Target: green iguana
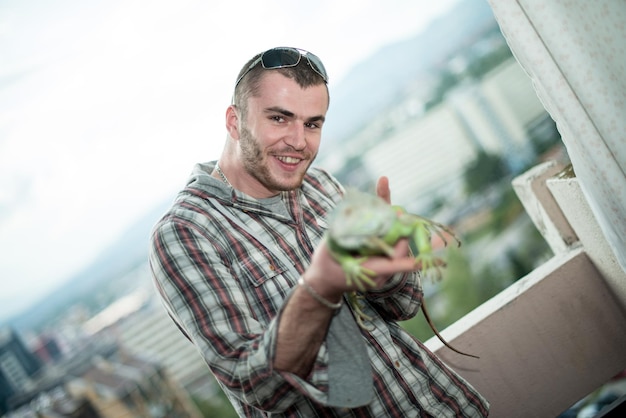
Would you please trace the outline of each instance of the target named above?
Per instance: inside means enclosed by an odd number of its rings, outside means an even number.
[[[461,242],[447,227],[421,216],[409,213],[401,207],[389,205],[380,197],[350,189],[332,213],[326,236],[328,246],[332,255],[345,272],[348,284],[354,284],[360,292],[366,291],[368,286],[374,285],[372,278],[375,273],[361,265],[370,256],[378,255],[389,256],[393,255],[393,246],[402,238],[408,238],[410,242],[417,250],[416,263],[421,274],[426,276],[433,275],[437,279],[441,278],[441,267],[445,265],[444,261],[434,255],[431,241],[432,233],[438,235],[447,246],[444,232],[455,240],[460,247]],[[363,297],[356,291],[348,293],[348,300],[356,315],[356,321],[363,329],[368,329],[364,322],[371,319],[361,308],[360,301]],[[434,325],[422,300],[421,308],[430,327],[445,346],[460,354],[477,358],[476,356],[462,352],[449,345],[439,333]]]

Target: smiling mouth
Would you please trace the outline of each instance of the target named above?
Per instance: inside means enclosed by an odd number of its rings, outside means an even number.
[[[284,156],[276,156],[277,159],[282,162],[288,164],[297,164],[304,160],[301,158],[300,158]]]

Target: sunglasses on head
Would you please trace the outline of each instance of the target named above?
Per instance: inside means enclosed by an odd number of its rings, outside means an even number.
[[[309,65],[315,72],[321,76],[324,82],[328,83],[328,76],[324,67],[319,57],[307,51],[295,48],[287,47],[278,47],[263,52],[259,58],[253,61],[237,80],[235,87],[236,88],[243,78],[260,62],[264,69],[277,69],[297,66],[303,56],[306,59]]]

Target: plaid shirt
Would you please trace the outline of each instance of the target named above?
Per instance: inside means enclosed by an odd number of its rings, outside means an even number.
[[[277,338],[279,314],[298,278],[274,253],[281,251],[300,274],[305,271],[316,246],[327,228],[326,217],[344,193],[342,187],[326,172],[311,167],[300,189],[257,201],[210,176],[214,163],[197,164],[187,185],[178,196],[173,206],[156,225],[151,240],[150,263],[156,287],[170,315],[181,330],[197,347],[241,417],[480,417],[488,415],[488,402],[466,382],[399,326],[395,321],[408,319],[419,311],[422,294],[417,274],[397,275],[383,288],[368,293],[364,311],[373,318],[374,331],[361,331],[371,361],[374,397],[368,405],[352,409],[327,407],[328,383],[328,351],[323,343],[311,372],[306,379],[273,369],[272,360]],[[216,199],[239,220],[235,223],[218,211],[212,199]],[[264,242],[259,242],[253,237],[261,237]]]

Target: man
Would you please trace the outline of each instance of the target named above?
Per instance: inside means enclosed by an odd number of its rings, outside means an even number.
[[[157,224],[152,238],[150,260],[155,284],[170,315],[186,336],[195,344],[241,417],[408,417],[487,416],[488,404],[475,390],[394,322],[407,319],[418,313],[423,294],[406,239],[396,244],[394,257],[374,257],[364,265],[376,273],[375,286],[364,295],[364,312],[372,317],[370,330],[359,329],[347,304],[342,303],[344,293],[356,289],[346,284],[345,274],[331,256],[323,238],[328,215],[344,193],[341,185],[325,171],[310,167],[317,153],[329,101],[326,70],[317,56],[295,48],[274,48],[254,57],[243,68],[236,81],[233,102],[226,110],[227,140],[219,162],[198,164],[170,210]],[[387,178],[380,178],[376,192],[388,202],[390,196]]]

